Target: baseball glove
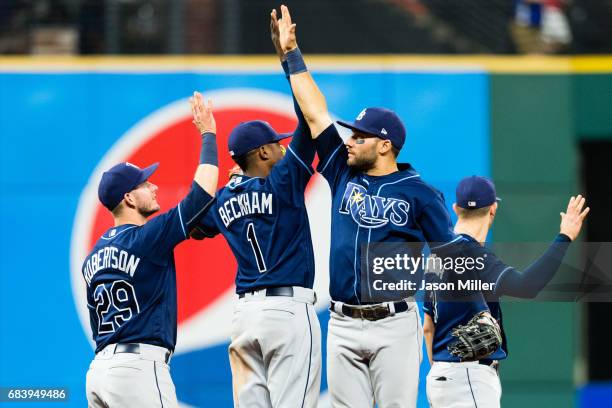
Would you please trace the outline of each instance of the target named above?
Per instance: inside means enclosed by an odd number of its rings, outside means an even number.
[[[481,312],[476,315],[465,325],[460,325],[454,328],[451,333],[458,340],[450,344],[447,348],[451,355],[458,357],[463,361],[474,361],[486,358],[493,353],[502,343],[501,329],[495,318],[493,318],[489,312]]]

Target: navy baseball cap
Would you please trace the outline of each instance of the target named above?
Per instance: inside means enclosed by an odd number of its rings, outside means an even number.
[[[400,151],[405,141],[406,133],[405,128],[401,120],[397,114],[389,109],[374,107],[370,107],[361,111],[354,122],[337,121],[339,125],[353,130],[372,135],[380,138],[390,140],[393,146]]]
[[[502,201],[497,197],[495,187],[492,181],[485,177],[473,175],[465,178],[460,181],[456,189],[456,202],[459,207],[466,209],[477,209],[489,206],[498,201]]]
[[[155,172],[160,163],[155,163],[146,168],[142,169],[135,165],[128,162],[124,162],[114,166],[103,174],[98,187],[98,196],[100,201],[105,207],[111,211],[123,200],[124,195],[132,190],[144,182]]]
[[[260,147],[266,144],[277,142],[292,136],[292,133],[277,133],[266,121],[256,120],[241,123],[233,129],[229,136],[228,143],[228,148],[229,152],[232,157],[239,157],[243,156],[252,150]]]

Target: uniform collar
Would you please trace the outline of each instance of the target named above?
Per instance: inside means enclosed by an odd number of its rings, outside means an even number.
[[[227,186],[231,191],[238,189],[252,181],[258,179],[262,179],[259,177],[253,177],[245,175],[238,175],[234,177],[228,182]]]
[[[479,242],[471,236],[467,234],[463,233],[462,233],[458,235],[460,235],[464,238],[470,242],[477,243]]]
[[[137,227],[137,225],[133,224],[124,224],[110,228],[103,234],[101,238],[107,240],[115,238],[116,236],[125,231],[132,228]]]
[[[367,180],[369,182],[375,182],[380,180],[384,180],[385,182],[398,180],[402,178],[413,176],[419,176],[419,175],[410,163],[397,163],[398,171],[386,175],[378,176],[372,176],[362,172],[362,178]]]

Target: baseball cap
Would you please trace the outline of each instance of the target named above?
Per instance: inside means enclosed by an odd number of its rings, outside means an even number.
[[[477,209],[489,206],[498,201],[502,201],[497,197],[494,184],[491,180],[485,177],[473,175],[462,179],[457,186],[456,191],[456,202],[459,207],[466,209]]]
[[[386,139],[390,140],[393,146],[400,151],[405,141],[406,133],[405,128],[400,118],[396,113],[388,109],[376,107],[364,108],[353,122],[338,121],[337,123],[341,126],[364,133],[376,136],[382,139]]]
[[[228,143],[228,148],[229,152],[232,157],[238,157],[243,156],[252,150],[267,144],[280,141],[293,135],[290,133],[277,133],[266,121],[256,120],[241,123],[233,129],[229,136]]]
[[[142,169],[135,165],[128,162],[124,162],[114,166],[103,174],[98,187],[98,196],[101,203],[108,209],[112,211],[122,200],[125,193],[129,192],[144,182],[155,172],[160,163],[155,163],[146,168]]]

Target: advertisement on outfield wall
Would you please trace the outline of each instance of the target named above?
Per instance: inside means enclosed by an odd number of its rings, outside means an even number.
[[[67,406],[85,406],[85,373],[94,355],[81,264],[101,234],[112,225],[112,217],[98,201],[97,188],[102,172],[125,160],[142,167],[158,161],[161,166],[151,179],[159,188],[157,196],[163,212],[173,207],[187,193],[198,161],[200,138],[192,123],[188,99],[195,89],[213,101],[218,131],[220,187],[226,183],[233,163],[227,151],[227,138],[233,127],[246,120],[265,119],[279,132],[291,132],[296,124],[289,86],[279,66],[278,72],[238,72],[234,66],[232,72],[161,72],[109,69],[98,71],[74,69],[50,72],[7,72],[0,74],[0,136],[3,147],[0,151],[1,278],[0,319],[3,330],[0,345],[4,352],[0,372],[0,386],[63,387],[70,391]],[[407,139],[398,161],[411,163],[425,180],[443,192],[449,212],[454,198],[454,187],[461,178],[474,174],[490,176],[488,76],[480,72],[357,72],[346,69],[317,73],[315,77],[335,118],[353,120],[366,106],[382,106],[397,111],[407,127]],[[170,365],[179,400],[183,407],[232,407],[231,373],[227,353],[233,307],[236,263],[225,240],[220,236],[209,240],[184,242],[175,249],[178,286],[178,343]],[[325,343],[329,316],[328,269],[330,233],[330,194],[328,184],[318,175],[311,180],[306,195],[315,253],[317,305],[323,338],[323,376],[320,407],[329,406],[325,373]],[[430,365],[422,362],[419,407],[427,406],[423,382]]]

